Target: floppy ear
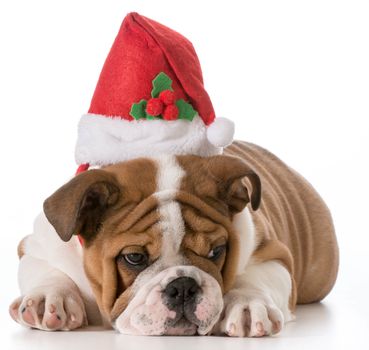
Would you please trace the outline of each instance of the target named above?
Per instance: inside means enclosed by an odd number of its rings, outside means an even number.
[[[106,210],[117,202],[120,194],[120,190],[117,181],[113,175],[103,170],[90,170],[74,177],[73,179],[59,189],[52,195],[46,199],[43,206],[46,217],[63,241],[69,241],[73,234],[81,234],[83,238],[88,239],[94,236],[98,229]]]
[[[261,184],[259,176],[243,161],[239,158],[228,156],[216,156],[209,159],[209,170],[216,180],[218,187],[220,198],[227,203],[229,209],[232,213],[236,213],[242,211],[246,205],[250,202],[253,210],[257,210],[259,207],[261,199]]]

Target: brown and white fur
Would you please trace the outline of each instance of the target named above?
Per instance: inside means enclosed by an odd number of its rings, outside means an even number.
[[[34,233],[22,240],[19,247],[19,280],[21,296],[10,305],[10,314],[19,324],[44,330],[70,330],[89,324],[109,323],[121,333],[154,335],[165,334],[220,334],[255,337],[278,333],[286,322],[292,319],[296,303],[309,303],[323,299],[334,285],[338,266],[338,250],[332,222],[328,209],[313,188],[299,175],[273,155],[260,147],[245,142],[235,142],[220,156],[203,158],[196,156],[165,156],[137,159],[82,173],[63,186],[44,202],[44,211],[35,221]],[[188,298],[181,296],[183,303],[179,306],[174,303],[169,285],[184,280],[191,281],[196,287]],[[148,260],[138,268],[127,263],[127,254],[140,254]],[[82,247],[76,235],[80,234],[85,242]],[[186,291],[182,284],[174,291]]]

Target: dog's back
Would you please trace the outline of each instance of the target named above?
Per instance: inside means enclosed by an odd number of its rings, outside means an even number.
[[[260,209],[252,213],[257,232],[261,235],[259,244],[262,245],[265,240],[277,239],[285,244],[289,249],[293,258],[293,274],[297,289],[297,303],[308,303],[323,299],[333,287],[336,279],[338,267],[338,248],[330,212],[321,198],[310,184],[300,175],[290,168],[274,155],[262,148],[250,143],[236,141],[225,150],[225,155],[230,155],[242,158],[260,177],[262,185],[262,200]]]

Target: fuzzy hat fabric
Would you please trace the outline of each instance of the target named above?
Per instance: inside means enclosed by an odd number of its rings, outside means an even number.
[[[204,87],[202,73],[199,61],[191,42],[178,33],[154,21],[136,13],[130,13],[125,18],[103,67],[87,114],[80,118],[75,155],[81,171],[86,170],[89,165],[102,166],[134,158],[164,154],[193,154],[203,156],[209,156],[221,153],[223,148],[233,141],[234,125],[230,120],[223,118],[216,118],[211,101]]]

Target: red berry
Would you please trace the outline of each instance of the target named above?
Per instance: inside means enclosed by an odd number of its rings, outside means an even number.
[[[177,106],[173,104],[167,106],[166,107],[163,114],[163,119],[166,120],[176,120],[178,117],[179,111]]]
[[[162,114],[164,106],[162,101],[158,98],[150,98],[152,99],[148,100],[146,107],[146,112],[151,116],[158,116]]]
[[[166,105],[171,105],[173,104],[175,100],[175,96],[173,91],[169,90],[163,90],[159,95],[160,100]]]

